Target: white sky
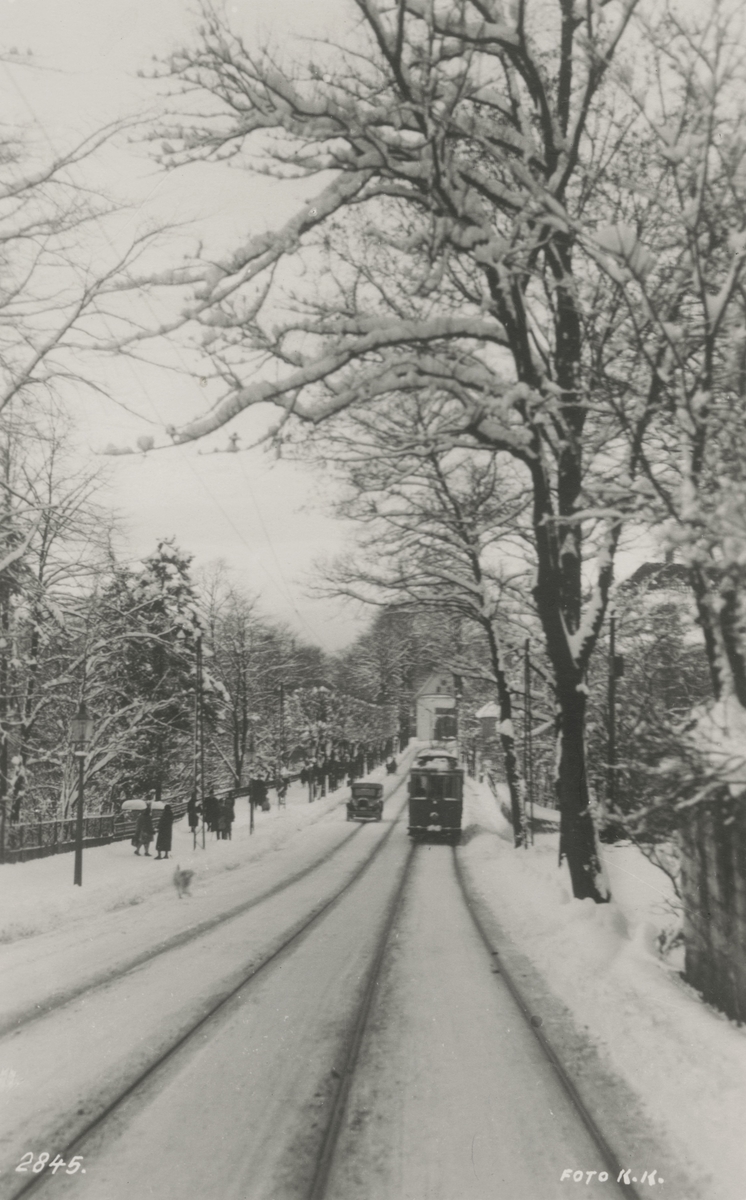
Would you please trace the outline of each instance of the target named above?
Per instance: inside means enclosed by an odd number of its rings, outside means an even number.
[[[123,554],[136,557],[150,552],[158,537],[175,535],[180,545],[195,555],[197,567],[224,558],[246,589],[259,594],[264,611],[289,623],[304,637],[334,650],[349,641],[365,621],[360,611],[307,597],[304,582],[314,559],[341,550],[347,529],[325,513],[321,478],[297,464],[275,461],[259,449],[235,455],[211,454],[212,446],[225,446],[227,434],[208,444],[175,448],[153,455],[103,459],[112,469],[111,501],[123,516],[127,539]],[[0,50],[33,54],[33,67],[0,65],[3,107],[45,151],[62,150],[105,122],[157,103],[160,85],[136,76],[152,67],[152,60],[189,41],[196,19],[193,4],[173,0],[0,0]],[[147,222],[196,221],[208,244],[222,247],[276,223],[296,208],[299,186],[249,178],[245,173],[212,166],[196,166],[167,177],[159,173],[140,146],[121,146],[96,165],[97,176],[111,191],[125,191],[134,202],[129,220],[133,231]],[[102,400],[76,396],[74,405],[84,448],[93,457],[108,443],[133,445],[138,435],[152,432],[160,442],[163,427],[203,408],[206,394],[198,379],[124,362],[107,367],[107,382],[141,420]],[[341,15],[352,10],[339,0],[225,0],[230,19],[249,41],[268,36],[276,43],[287,43],[292,36],[339,31]],[[250,415],[235,427],[247,443],[260,430],[261,416]]]

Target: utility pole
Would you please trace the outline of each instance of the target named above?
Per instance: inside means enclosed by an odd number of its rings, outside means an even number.
[[[204,850],[206,844],[205,829],[205,763],[204,730],[203,672],[202,639],[200,634],[196,640],[197,695],[197,746],[199,754],[199,764],[200,798],[202,814],[202,847]]]
[[[84,783],[85,753],[76,751],[79,767],[78,794],[74,870],[74,885],[82,886],[83,845],[84,823]]]
[[[199,786],[199,678],[198,665],[196,661],[195,669],[194,710],[193,735],[193,773],[192,796],[195,806],[197,802]],[[197,825],[195,824],[193,831],[193,849],[196,849],[197,841]],[[199,638],[197,644],[197,657],[199,654]],[[204,828],[204,814],[202,810],[202,822]]]
[[[285,755],[284,745],[285,737],[284,721],[285,687],[284,682],[281,681],[279,687],[279,726],[278,749],[277,782],[278,806],[285,806],[284,785],[284,777]]]
[[[530,639],[526,638],[525,643],[524,700],[524,776],[528,814],[528,830],[524,842],[525,847],[534,841],[533,824],[533,778],[532,723],[531,663],[530,650]]]
[[[9,718],[10,714],[9,695],[10,669],[10,582],[7,570],[0,581],[0,632],[2,636],[2,647],[0,651],[0,862],[5,860],[6,826],[8,815],[13,821],[13,812],[7,812],[13,802],[9,785],[10,766],[9,741]],[[2,472],[5,485],[2,496],[3,524],[7,531],[12,531],[13,517],[11,502],[11,433],[9,429],[2,450]],[[9,548],[7,542],[4,549]]]
[[[74,754],[79,763],[78,794],[74,870],[74,885],[82,886],[84,818],[84,782],[86,753],[93,737],[93,722],[86,709],[85,701],[81,699],[78,711],[71,724],[71,740]]]
[[[608,711],[609,717],[607,759],[607,798],[609,811],[614,811],[616,805],[617,761],[616,734],[616,681],[624,675],[624,658],[616,653],[616,616],[612,614],[610,618],[608,685]]]
[[[249,752],[250,758],[249,793],[250,821],[250,836],[254,831],[255,795],[254,764],[255,748],[255,731],[254,724],[252,719],[250,727]]]

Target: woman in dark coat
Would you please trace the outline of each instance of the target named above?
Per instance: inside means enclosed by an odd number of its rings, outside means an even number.
[[[153,826],[151,804],[148,802],[145,809],[140,813],[137,822],[134,840],[136,845],[135,854],[139,856],[141,844],[145,846],[145,855],[150,857],[149,850],[149,845],[152,840],[154,831]]]
[[[219,803],[212,790],[204,800],[204,816],[208,829],[212,832],[219,833],[219,818],[220,812]]]
[[[221,802],[219,808],[219,837],[224,840],[231,840],[232,836],[232,825],[235,815],[234,800],[230,797],[225,797]]]
[[[156,842],[157,860],[161,858],[163,852],[167,860],[168,853],[171,849],[172,839],[173,811],[169,804],[165,804],[159,822]]]
[[[194,832],[197,828],[199,824],[200,807],[195,796],[192,796],[188,802],[187,809],[188,823],[191,831]]]

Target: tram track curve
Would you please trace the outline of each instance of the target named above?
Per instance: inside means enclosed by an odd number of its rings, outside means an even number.
[[[0,1041],[19,1032],[34,1023],[99,989],[110,985],[165,954],[200,938],[287,890],[327,864],[346,848],[364,827],[358,822],[338,843],[312,862],[253,897],[171,935],[152,946],[133,955],[112,969],[108,968],[78,984],[51,994],[31,1012],[26,1007],[11,1011],[0,1019]],[[392,800],[407,780],[404,775],[385,798]],[[396,812],[395,819],[399,817],[405,806],[406,800]]]

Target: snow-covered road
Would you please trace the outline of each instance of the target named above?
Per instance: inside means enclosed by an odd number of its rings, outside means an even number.
[[[69,934],[59,947],[48,935],[9,947],[3,956],[3,999],[16,1017],[25,1004],[30,1014],[53,1003],[66,989],[80,992],[74,999],[35,1018],[2,1040],[2,1062],[21,1086],[0,1092],[0,1195],[12,1195],[24,1179],[13,1169],[28,1150],[31,1131],[34,1146],[55,1151],[68,1144],[155,1061],[268,958],[357,874],[391,827],[404,802],[400,792],[388,801],[386,821],[372,826],[348,826],[339,807],[329,813],[320,836],[295,840],[282,862],[264,861],[262,869],[232,872],[211,889],[199,909],[199,935],[189,936],[197,908],[173,896],[171,907],[158,911],[158,931],[171,930],[163,953],[147,922],[113,913],[71,947]],[[144,953],[146,960],[132,969],[131,962]],[[221,910],[238,914],[220,921]],[[148,950],[143,950],[143,936],[149,934]],[[87,981],[97,985],[84,991]]]
[[[0,1196],[7,1200],[30,1183],[47,1194],[74,1190],[93,1200],[131,1196],[265,1199],[304,1197],[471,1200],[617,1194],[616,1180],[584,1182],[600,1165],[533,1037],[542,1038],[619,1161],[638,1177],[637,1193],[677,1200],[744,1200],[745,1032],[704,1005],[656,950],[672,916],[666,880],[631,846],[605,848],[616,902],[600,907],[570,898],[554,835],[537,835],[535,847],[516,853],[496,799],[485,784],[467,784],[462,847],[418,846],[408,869],[403,790],[379,768],[388,797],[383,824],[349,825],[344,818],[345,789],[312,804],[302,789],[290,790],[287,807],[259,814],[253,836],[240,808],[231,843],[208,838],[204,851],[180,825],[173,830],[176,860],[196,871],[192,898],[179,901],[171,881],[174,864],[134,858],[128,843],[87,850],[83,889],[72,887],[72,856],[33,861],[0,870]],[[59,1154],[83,1154],[83,1170],[69,1178],[43,1164]],[[528,1022],[503,992],[506,977],[517,987]],[[454,862],[480,935],[454,883]],[[22,1157],[44,1173],[15,1171]],[[655,1191],[638,1184],[656,1168]]]
[[[603,1172],[606,1166],[568,1099],[475,930],[457,884],[451,847],[426,843],[417,848],[361,1050],[326,1195],[331,1200],[365,1197],[369,1200],[550,1200],[568,1195],[568,1183],[559,1181],[566,1168]],[[612,1182],[583,1184],[583,1196],[610,1199],[618,1192]]]
[[[568,1194],[563,1170],[604,1171],[604,1163],[507,990],[472,922],[457,886],[451,847],[427,844],[410,849],[401,791],[388,801],[383,824],[360,827],[352,838],[342,811],[331,809],[315,848],[328,851],[321,866],[193,938],[176,939],[169,949],[22,1027],[3,1042],[14,1072],[33,1085],[10,1094],[2,1124],[2,1196],[12,1196],[34,1177],[13,1170],[25,1151],[80,1154],[85,1172],[38,1175],[36,1194],[94,1200],[139,1198],[281,1200],[325,1195],[338,1200],[548,1200]],[[247,881],[238,870],[211,894],[210,917],[247,900]],[[593,1200],[614,1195],[615,1184],[593,1182],[582,1189]],[[105,956],[103,926],[89,951],[115,964],[118,955]],[[279,873],[250,876],[256,895]],[[16,969],[30,987],[29,969],[19,946]],[[137,938],[119,955],[122,962],[138,950]],[[73,1147],[71,1141],[94,1121],[88,1135]],[[167,1053],[183,1034],[187,1038],[174,1053]],[[94,1122],[115,1101],[110,1116]]]

